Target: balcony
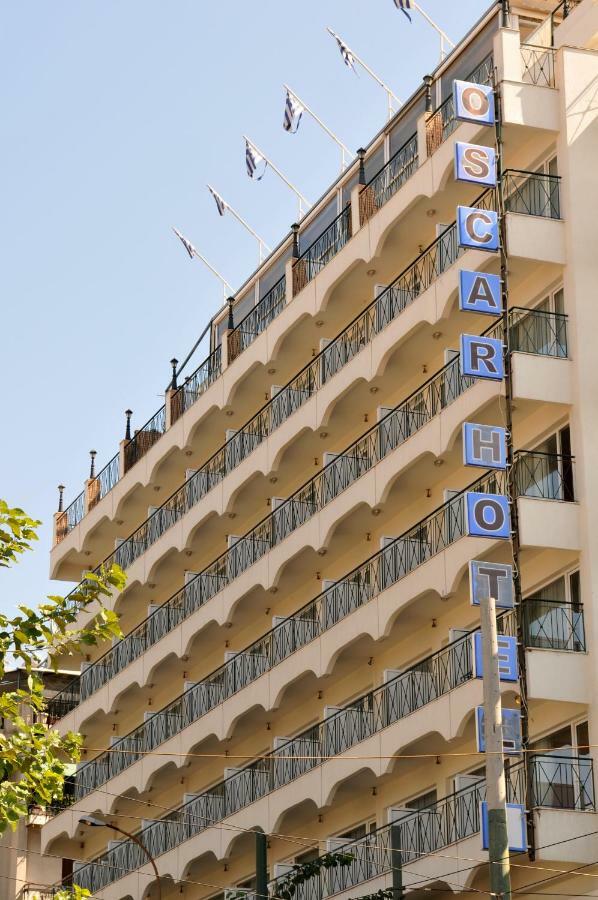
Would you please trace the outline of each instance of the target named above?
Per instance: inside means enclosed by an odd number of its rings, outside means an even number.
[[[432,156],[455,130],[459,123],[455,115],[454,102],[452,93],[431,116],[426,122],[426,133],[427,153],[428,157]],[[465,80],[471,82],[487,85],[492,84],[494,73],[494,65],[493,56],[489,54],[470,74]]]
[[[505,492],[504,472],[485,474],[434,513],[418,523],[344,578],[320,599],[320,616],[324,615],[329,627],[345,615],[368,602],[459,540],[465,534],[465,513],[464,496],[467,491]],[[78,769],[73,799],[79,800],[128,768],[150,751],[176,735],[225,699],[220,693],[228,691],[224,680],[237,669],[242,673],[246,665],[252,681],[268,670],[267,645],[259,642],[260,653],[247,655],[233,666],[218,670],[213,681],[209,678],[197,683],[162,711],[155,714],[131,733],[116,742],[108,753],[101,754]],[[516,462],[516,488],[518,496],[567,501],[571,460],[526,452],[518,455]],[[155,634],[191,615],[201,595],[198,590],[189,593],[187,585],[175,598],[175,605],[170,601],[156,611],[148,621]],[[304,613],[294,618],[303,630],[303,642],[307,643],[317,636],[316,625]],[[567,636],[568,628],[573,627],[573,619],[568,623],[567,614],[556,613],[556,618],[562,631],[564,647],[567,641],[575,648],[575,639]],[[284,622],[284,628],[275,635],[283,638],[282,648],[290,636],[296,640],[296,626]],[[113,649],[124,646],[135,652],[136,647],[130,636]],[[309,604],[306,611],[308,615],[314,614],[318,606]],[[541,640],[542,624],[536,624],[538,634],[533,640]],[[212,579],[207,586],[208,591],[218,584]],[[338,617],[334,622],[329,619],[332,613]],[[103,671],[99,666],[96,673],[101,677]],[[578,635],[584,630],[578,623]],[[547,630],[551,624],[545,619]]]
[[[477,382],[461,375],[457,356],[409,397],[313,478],[235,546],[258,539],[263,550],[270,549],[314,515],[355,481],[440,414]],[[187,617],[188,604],[180,599],[187,595],[186,586],[116,646],[83,672],[58,698],[52,708],[52,716],[58,718],[96,691]],[[563,358],[567,355],[566,316],[515,307],[509,314],[511,347],[515,350],[539,356]],[[139,554],[162,535],[157,524],[171,525],[194,505],[202,495],[191,488],[200,473],[204,477],[199,483],[207,492],[210,482],[207,467],[193,476],[182,491],[175,493],[175,504],[170,502],[148,521],[156,523],[153,531],[141,533],[126,552]],[[362,345],[352,341],[339,346],[329,345],[315,367],[307,370],[325,380],[351,358],[351,350]],[[274,399],[282,401],[279,409],[288,414],[293,411],[293,397],[298,388],[294,387],[286,395],[282,392]],[[246,431],[229,441],[247,454],[252,447]],[[124,566],[135,561],[130,556],[124,557],[122,544],[116,552],[114,559]],[[232,568],[233,549],[223,556],[230,561],[220,565],[217,560],[215,572]],[[231,454],[226,454],[217,461],[225,467],[236,460]],[[495,335],[499,333],[501,325],[493,323],[484,333]],[[272,532],[266,539],[263,534],[264,527]],[[201,573],[190,585],[203,578]],[[259,424],[254,433],[260,433]]]
[[[293,263],[293,296],[297,295],[330,261],[345,245],[352,235],[351,218],[351,206],[349,202],[342,211],[324,231]]]
[[[168,853],[220,822],[328,762],[331,756],[341,753],[370,736],[375,730],[388,728],[395,719],[395,707],[386,701],[380,708],[382,716],[376,720],[376,708],[354,705],[314,727],[257,762],[246,767],[168,814],[168,818],[156,821],[141,830],[137,835],[153,858]],[[512,764],[507,769],[507,800],[537,808],[595,811],[593,761],[589,756],[572,757],[542,754],[529,757],[532,796],[526,798],[524,762]],[[448,796],[433,806],[412,813],[399,821],[394,828],[404,865],[480,832],[479,806],[486,793],[482,783]],[[355,852],[355,861],[347,868],[330,869],[326,874],[326,895],[341,892],[390,870],[388,843],[392,826],[384,826],[361,840],[341,849]],[[147,857],[139,845],[124,840],[89,863],[81,864],[64,884],[76,883],[95,894],[144,865]],[[176,881],[185,866],[185,853],[163,863],[162,874],[171,873]],[[306,899],[316,895],[309,893],[310,879],[303,886]],[[321,874],[312,883],[321,887]]]
[[[425,890],[421,869],[417,865],[423,858],[480,833],[480,804],[486,797],[486,785],[482,782],[445,797],[433,805],[407,815],[394,824],[385,825],[368,834],[365,838],[335,848],[336,852],[349,853],[354,859],[348,866],[321,869],[298,886],[295,895],[296,900],[318,900],[351,890],[377,879],[368,889],[374,897],[376,890],[392,887],[392,867],[398,859],[403,869],[404,888],[417,884]],[[594,811],[593,760],[589,757],[532,756],[530,760],[532,795],[529,809]],[[524,763],[518,762],[507,768],[507,802],[526,804]],[[284,895],[285,875],[269,882],[269,894],[272,899]],[[446,871],[447,862],[444,856],[441,872]],[[453,878],[460,877],[458,872],[452,872]],[[430,884],[436,880],[430,872]],[[415,870],[410,872],[412,862]]]

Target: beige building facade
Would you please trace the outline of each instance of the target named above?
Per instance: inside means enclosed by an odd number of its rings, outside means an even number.
[[[598,847],[593,761],[598,738],[596,689],[597,493],[592,461],[598,441],[595,304],[598,123],[598,2],[496,3],[253,275],[213,324],[210,356],[169,388],[164,405],[142,429],[129,430],[113,460],[89,478],[80,497],[56,513],[51,577],[72,581],[106,560],[126,569],[127,588],[108,602],[120,615],[125,639],[93,651],[51,706],[57,729],[82,731],[86,748],[66,801],[41,825],[39,851],[54,860],[73,860],[72,879],[105,900],[150,897],[224,898],[255,889],[255,830],[266,833],[270,896],[277,898],[292,867],[343,847],[352,862],[318,872],[296,889],[299,900],[349,899],[391,889],[398,859],[407,892],[488,892],[488,864],[480,833],[480,803],[485,797],[484,757],[476,750],[475,711],[482,701],[482,683],[474,674],[472,635],[479,627],[479,610],[470,604],[469,560],[511,562],[510,541],[466,536],[466,493],[508,493],[518,512],[522,601],[499,616],[500,632],[520,640],[523,683],[502,683],[504,707],[522,711],[530,733],[525,753],[507,758],[507,799],[527,810],[530,852],[513,855],[512,884],[521,893],[593,894],[596,890]],[[514,455],[513,474],[463,465],[462,423],[505,424],[505,383],[462,375],[461,333],[502,338],[502,320],[458,309],[459,270],[500,273],[497,253],[460,248],[455,220],[458,205],[497,210],[496,190],[454,180],[455,142],[494,145],[494,130],[456,119],[453,99],[454,79],[497,85],[501,100]],[[160,885],[141,847],[116,831],[80,822],[88,814],[135,835],[156,862]]]

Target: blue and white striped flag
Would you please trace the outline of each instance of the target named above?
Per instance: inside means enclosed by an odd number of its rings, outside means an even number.
[[[265,172],[267,166],[267,162],[264,159],[246,138],[246,150],[245,154],[246,162],[246,167],[248,176],[253,179],[258,166],[263,162],[264,164],[264,168],[261,175],[256,176],[256,180],[261,180]]]
[[[330,29],[328,29],[330,34],[334,37],[336,41],[343,60],[346,66],[351,68],[357,74],[354,57],[351,51],[348,47],[338,35]]]
[[[395,5],[397,9],[401,10],[411,23],[412,20],[408,10],[412,10],[411,4],[411,0],[394,0]]]
[[[191,259],[193,259],[193,257],[198,255],[194,247],[176,228],[172,228],[174,232],[180,240],[185,248]]]
[[[209,184],[208,188],[214,199],[220,216],[224,216],[224,214],[228,206],[226,202]]]
[[[284,130],[290,133],[296,133],[298,129],[304,108],[297,98],[287,89],[284,114],[283,125]]]

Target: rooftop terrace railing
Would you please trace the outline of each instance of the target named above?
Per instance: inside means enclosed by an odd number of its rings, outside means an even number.
[[[456,129],[459,123],[455,115],[453,96],[452,92],[426,122],[426,133],[427,153],[429,158],[441,146]],[[494,61],[491,53],[475,68],[465,80],[479,84],[488,85],[492,83],[494,75]]]
[[[408,813],[394,823],[396,842],[394,847],[390,823],[370,832],[363,838],[338,846],[335,851],[350,854],[354,860],[347,866],[328,868],[322,866],[295,888],[294,900],[322,900],[335,894],[354,889],[375,878],[391,874],[395,851],[403,866],[481,832],[480,803],[486,799],[486,786],[483,779],[478,783],[456,792],[427,807]],[[530,762],[532,790],[530,808],[584,809],[580,801],[589,803],[588,809],[594,809],[593,764],[591,757],[566,757],[550,756],[549,761],[550,769],[546,772],[546,757],[532,756]],[[526,805],[524,764],[517,762],[506,767],[507,802]],[[269,896],[273,899],[285,896],[284,889],[289,877],[283,875],[269,882]]]
[[[286,276],[283,276],[256,305],[237,325],[228,336],[228,362],[230,363],[249,347],[254,341],[282,311],[286,303]]]
[[[222,357],[222,349],[220,344],[183,383],[177,390],[171,398],[171,424],[177,421],[180,416],[196,402],[216,379],[221,375]]]
[[[338,479],[337,471],[345,467],[347,459],[355,461],[349,464],[353,472],[347,485],[416,432],[474,384],[474,380],[460,374],[458,357],[456,357],[346,450],[308,483]],[[176,592],[174,602],[169,601],[92,665],[86,668],[75,682],[65,690],[64,714],[99,689],[182,621],[181,592]],[[566,316],[543,311],[515,308],[509,312],[510,340],[518,349],[521,345],[526,352],[557,357],[567,353]],[[557,476],[541,470],[547,463],[536,462],[533,472],[527,472],[528,481]],[[320,502],[327,502],[347,479],[347,475],[343,475],[339,484],[324,491]],[[191,493],[176,492],[181,498],[181,515],[184,503],[197,502]],[[324,352],[325,361],[329,352],[332,369],[338,357],[331,344]],[[493,323],[484,334],[500,337],[501,325]],[[307,488],[313,507],[318,491]],[[315,372],[322,374],[321,359]],[[305,486],[300,491],[301,497],[306,493]]]
[[[274,791],[288,784],[375,733],[375,702],[373,692],[355,704],[342,710],[201,794],[141,830],[137,835],[152,858],[160,856]],[[532,808],[581,809],[586,811],[595,809],[592,757],[586,756],[572,757],[547,754],[530,757],[532,796],[526,798],[524,762],[512,764],[507,767],[507,800]],[[402,861],[406,864],[477,833],[480,829],[479,807],[485,796],[485,785],[482,781],[398,820]],[[74,874],[63,882],[64,886],[74,883],[95,893],[144,864],[147,857],[139,845],[127,839],[88,863],[78,866]],[[384,853],[356,855],[351,866],[330,869],[326,893],[336,893],[384,872],[391,867]],[[344,851],[359,846],[385,850],[382,834],[391,827],[385,826],[363,839],[340,848]],[[384,704],[385,712],[378,722],[379,730],[395,722],[393,707]],[[369,860],[367,868],[362,865],[364,858]],[[377,858],[379,867],[370,865]]]
[[[141,429],[135,431],[134,435],[130,441],[126,444],[124,449],[125,465],[125,472],[129,471],[151,448],[162,436],[166,430],[166,408],[164,404],[150,419]]]
[[[418,136],[416,132],[405,143],[373,177],[363,188],[359,196],[360,226],[366,222],[384,205],[390,200],[399,189],[413,174],[418,166]]]
[[[333,221],[318,237],[293,263],[293,297],[324,268],[330,261],[345,245],[352,235],[351,204],[349,202]]]
[[[360,594],[364,589],[374,597],[465,535],[465,493],[469,490],[504,493],[506,486],[504,472],[485,475],[396,539],[356,570],[330,591],[330,596],[335,598],[335,592]],[[154,715],[131,733],[115,743],[109,752],[102,754],[80,767],[77,773],[75,796],[80,799],[134,763],[142,754],[162,743],[219,702],[217,688],[221,680],[218,674],[215,684],[203,681],[191,688],[164,710]],[[228,563],[222,567],[221,583],[213,574],[213,565],[197,576],[146,620],[145,626],[164,634],[202,605],[226,583]],[[564,499],[558,479],[548,479],[541,483],[543,499]],[[516,475],[522,467],[526,473],[533,468],[533,452],[526,451],[518,454],[516,460]],[[268,669],[266,655],[257,655],[254,672],[262,673]],[[252,555],[245,554],[235,561],[246,568],[255,561]],[[525,490],[530,482],[527,476],[515,479],[519,488]],[[558,456],[557,461],[565,460],[571,466],[571,458]],[[533,496],[539,497],[535,481]]]

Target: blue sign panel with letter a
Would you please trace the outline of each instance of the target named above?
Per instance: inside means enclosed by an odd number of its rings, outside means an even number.
[[[508,847],[509,851],[523,852],[527,850],[527,837],[525,807],[520,804],[516,804],[506,803]],[[480,805],[480,814],[482,837],[482,849],[489,850],[489,831],[488,810],[487,801],[482,801]]]
[[[459,310],[499,316],[502,312],[501,280],[498,275],[465,270],[461,270],[459,274]]]
[[[490,86],[456,80],[453,83],[453,93],[455,116],[460,121],[472,122],[478,124],[493,125],[495,121],[494,91]]]
[[[497,212],[493,210],[486,210],[475,207],[457,206],[457,229],[459,246],[463,248],[479,249],[490,251],[499,251],[499,239],[498,216]]]
[[[463,445],[464,465],[505,470],[507,463],[506,431],[503,427],[468,423],[463,423]]]
[[[469,565],[470,589],[470,605],[478,605],[492,597],[497,608],[510,609],[514,607],[513,565],[507,564],[470,560]]]
[[[500,381],[504,379],[503,343],[498,339],[475,335],[461,334],[460,359],[461,375]]]
[[[496,173],[496,153],[495,148],[461,142],[455,142],[455,180],[491,186],[495,186],[497,182]]]
[[[498,653],[499,675],[500,680],[506,682],[517,682],[518,676],[517,639],[513,636],[498,634]],[[483,678],[483,645],[481,632],[475,632],[473,636],[473,649],[474,677],[478,679]]]
[[[510,515],[508,498],[504,495],[487,493],[466,492],[466,536],[481,537],[508,540],[511,534]]]
[[[503,750],[505,754],[513,755],[517,755],[522,751],[521,711],[515,709],[502,708]],[[476,707],[476,740],[478,752],[484,753],[486,749],[485,730],[485,711],[483,706]]]

